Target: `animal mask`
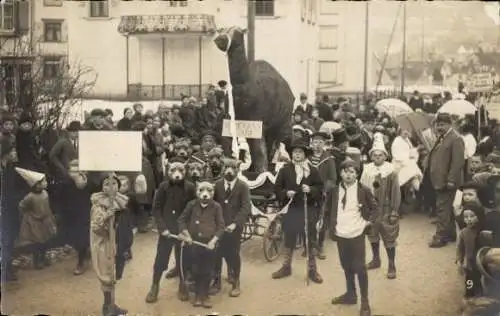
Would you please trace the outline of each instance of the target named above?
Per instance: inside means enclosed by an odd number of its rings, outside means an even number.
[[[168,180],[169,179],[173,182],[181,182],[185,179],[186,171],[186,166],[185,164],[181,162],[176,161],[174,162],[169,162],[166,167]]]
[[[185,141],[179,141],[174,144],[174,150],[175,156],[180,157],[184,159],[188,159],[191,155],[192,153],[192,149],[189,143]]]
[[[208,158],[211,165],[215,165],[220,166],[222,165],[223,151],[220,147],[215,147],[208,152]]]
[[[223,166],[223,174],[224,178],[228,181],[233,181],[237,176],[240,170],[240,167],[241,161],[234,159],[230,158],[226,158],[222,160]]]
[[[192,162],[187,164],[188,176],[193,182],[197,182],[204,178],[206,169],[205,170],[205,165],[200,162]]]
[[[202,181],[197,184],[197,197],[200,201],[202,204],[206,204],[211,200],[213,199],[214,195],[214,184],[211,183],[207,181]]]

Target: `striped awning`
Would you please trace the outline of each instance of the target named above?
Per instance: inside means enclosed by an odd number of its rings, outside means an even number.
[[[217,29],[215,23],[214,15],[200,14],[173,14],[171,15],[148,15],[122,16],[118,29],[119,32],[125,35],[160,33],[202,33],[211,34],[215,33]]]

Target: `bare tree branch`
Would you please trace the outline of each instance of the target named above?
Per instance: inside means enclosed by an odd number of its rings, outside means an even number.
[[[25,38],[14,39],[10,48],[5,45],[1,45],[6,48],[0,47],[0,55],[5,56],[12,59],[14,79],[16,83],[14,87],[23,87],[14,93],[14,98],[7,104],[10,112],[29,112],[35,120],[36,127],[42,132],[49,129],[59,130],[71,120],[80,119],[81,111],[81,100],[90,94],[97,80],[97,73],[91,68],[78,61],[69,62],[67,56],[48,56],[39,50],[41,40],[31,42]],[[61,60],[53,69],[56,69],[56,74],[47,74],[44,62],[46,58],[54,58],[54,61]],[[8,49],[10,53],[2,51]]]

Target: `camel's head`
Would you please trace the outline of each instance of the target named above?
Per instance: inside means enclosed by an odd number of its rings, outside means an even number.
[[[227,28],[219,29],[215,38],[214,37],[214,41],[217,47],[223,52],[227,52],[231,49],[239,46],[244,44],[244,34],[246,33],[246,29],[235,26]]]

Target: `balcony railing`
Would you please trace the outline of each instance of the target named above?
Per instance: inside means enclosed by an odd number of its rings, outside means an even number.
[[[181,97],[181,95],[185,95],[192,96],[198,98],[202,96],[207,92],[209,88],[209,84],[199,85],[194,84],[192,85],[151,85],[133,84],[128,85],[128,93],[127,97],[132,100],[179,100]]]

